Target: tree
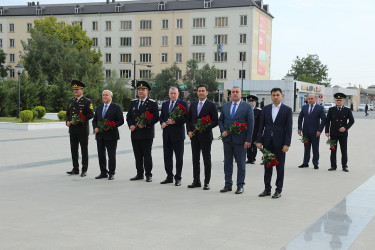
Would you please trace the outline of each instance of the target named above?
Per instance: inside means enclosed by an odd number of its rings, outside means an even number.
[[[157,74],[154,80],[155,84],[150,93],[152,97],[153,98],[159,100],[165,100],[169,99],[169,91],[170,87],[176,87],[180,90],[178,91],[181,92],[179,84],[178,85],[177,75],[180,70],[178,66],[175,64],[169,68],[163,69],[161,73]]]
[[[5,66],[6,60],[6,54],[1,48],[0,50],[0,77],[3,78],[7,76],[7,71],[11,68],[8,64],[8,66]]]
[[[290,70],[286,75],[291,76],[296,80],[328,86],[330,85],[330,78],[328,78],[328,65],[323,65],[319,59],[319,56],[315,54],[308,54],[306,58],[300,58],[297,56],[292,65]]]

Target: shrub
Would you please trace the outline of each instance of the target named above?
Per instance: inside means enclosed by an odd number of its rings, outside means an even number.
[[[64,121],[66,117],[66,111],[59,111],[57,115],[60,121]]]
[[[33,112],[29,110],[25,110],[21,111],[19,115],[21,120],[21,121],[26,123],[32,120],[33,118]]]
[[[38,113],[37,118],[40,119],[46,114],[46,109],[42,106],[37,106],[34,108],[37,112]]]
[[[31,110],[33,114],[33,116],[32,120],[36,119],[38,117],[38,113],[36,109],[35,108]]]

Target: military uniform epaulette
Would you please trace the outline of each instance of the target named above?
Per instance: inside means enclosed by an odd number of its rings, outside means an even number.
[[[137,98],[134,99],[130,101],[137,101],[139,99]]]
[[[260,110],[262,110],[258,107],[257,107],[254,109]]]
[[[149,101],[156,102],[156,101],[152,99],[148,99],[151,100]]]

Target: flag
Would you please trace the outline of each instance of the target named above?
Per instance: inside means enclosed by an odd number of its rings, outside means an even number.
[[[223,44],[217,44],[217,55],[220,56],[221,56],[222,52]]]

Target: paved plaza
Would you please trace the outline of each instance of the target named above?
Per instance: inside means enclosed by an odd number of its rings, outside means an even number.
[[[299,169],[303,156],[303,146],[297,133],[297,114],[294,115],[292,145],[286,157],[284,188],[281,199],[259,198],[258,194],[263,190],[263,168],[260,164],[261,152],[257,157],[256,165],[247,164],[245,192],[240,195],[218,192],[224,185],[223,148],[221,140],[214,140],[212,147],[212,168],[211,190],[205,191],[200,188],[188,189],[187,185],[192,182],[192,161],[190,141],[186,138],[182,186],[177,187],[172,184],[159,185],[166,176],[163,163],[162,132],[158,123],[153,146],[153,182],[129,181],[136,173],[134,158],[130,140],[130,132],[125,124],[121,127],[117,155],[117,170],[113,182],[106,179],[96,180],[99,170],[95,138],[91,134],[89,141],[89,167],[87,177],[69,176],[64,173],[72,169],[68,129],[51,129],[26,132],[0,128],[0,150],[1,154],[0,173],[0,249],[195,249],[375,249],[375,219],[375,111],[366,118],[363,113],[354,112],[355,123],[349,131],[348,147],[349,163],[349,174],[339,170],[329,172],[329,147],[325,143],[326,137],[322,136],[320,147],[320,170],[314,170],[311,164],[309,168]],[[219,128],[214,128],[215,137],[219,137]]]

